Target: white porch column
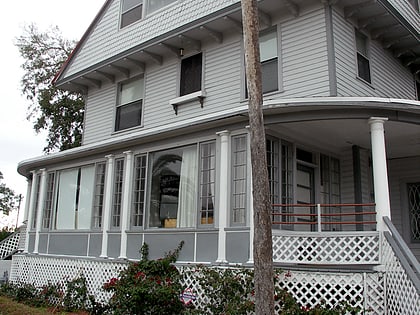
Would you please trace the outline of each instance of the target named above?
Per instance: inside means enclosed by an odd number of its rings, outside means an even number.
[[[114,171],[114,162],[115,158],[114,155],[106,155],[107,161],[106,173],[105,190],[105,195],[103,217],[102,245],[100,257],[104,258],[108,258],[108,231],[110,227],[111,210],[112,202],[113,183]]]
[[[36,171],[31,171],[32,176],[31,185],[31,189],[29,202],[25,203],[28,205],[27,220],[26,235],[24,253],[28,253],[29,249],[29,233],[32,228],[32,223],[34,215],[36,211],[35,206],[36,190],[37,184],[38,186],[37,179],[37,175]]]
[[[41,230],[42,224],[42,217],[44,205],[45,198],[46,184],[46,169],[41,169],[40,189],[39,194],[37,206],[36,228],[35,241],[33,254],[38,254],[39,252],[39,234]]]
[[[125,172],[123,192],[122,205],[122,212],[121,233],[121,237],[120,254],[119,258],[123,259],[127,259],[127,231],[130,226],[131,193],[133,170],[133,151],[127,151],[123,153],[126,155],[125,168]]]
[[[221,138],[220,147],[219,186],[219,199],[218,210],[219,214],[218,219],[218,256],[216,262],[221,263],[226,263],[226,233],[225,229],[228,223],[229,207],[228,208],[229,202],[228,194],[229,188],[229,180],[230,176],[228,176],[229,164],[229,131],[225,130],[215,133]]]
[[[388,120],[388,118],[378,117],[371,117],[369,121],[371,136],[372,158],[374,189],[376,208],[377,230],[382,231],[387,230],[386,226],[383,220],[384,215],[385,216],[391,217],[389,196],[388,179],[386,156],[385,140],[383,123]]]

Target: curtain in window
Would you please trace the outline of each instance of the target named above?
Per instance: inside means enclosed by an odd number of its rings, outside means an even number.
[[[188,147],[183,150],[180,177],[177,222],[177,227],[193,227],[196,222],[196,209],[197,201],[196,203],[197,174],[198,168],[196,147]]]

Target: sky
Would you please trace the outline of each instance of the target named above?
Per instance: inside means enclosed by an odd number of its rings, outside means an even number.
[[[20,56],[17,48],[14,44],[16,38],[23,34],[23,26],[35,23],[40,31],[45,31],[51,26],[58,26],[64,38],[77,40],[81,38],[106,0],[74,0],[70,1],[56,0],[22,0],[20,1],[2,1],[2,16],[0,20],[0,42],[2,46],[0,54],[0,68],[2,72],[0,79],[0,92],[1,96],[0,107],[0,169],[4,178],[2,183],[24,197],[20,207],[19,220],[17,216],[17,211],[11,213],[8,217],[0,216],[0,228],[6,225],[11,226],[21,223],[26,199],[26,192],[27,182],[25,178],[17,173],[17,166],[20,161],[43,155],[43,149],[46,145],[46,133],[37,135],[34,130],[32,124],[26,118],[29,103],[21,93],[20,81],[23,74],[21,67],[23,60]]]

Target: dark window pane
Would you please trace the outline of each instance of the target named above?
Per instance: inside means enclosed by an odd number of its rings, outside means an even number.
[[[142,5],[140,5],[128,11],[121,14],[121,28],[122,28],[131,24],[141,19],[142,15]]]
[[[276,91],[278,88],[278,65],[277,58],[273,58],[275,59],[268,60],[261,63],[262,81],[262,87],[263,93],[271,92],[272,91]]]
[[[180,96],[186,95],[195,92],[202,90],[201,89],[202,65],[202,53],[183,59],[181,65],[181,73],[180,92]]]
[[[117,107],[116,120],[116,131],[121,130],[141,125],[141,116],[142,100],[125,105]]]
[[[358,52],[357,56],[358,68],[358,76],[364,80],[370,83],[371,83],[370,70],[369,64],[369,60],[360,54]]]

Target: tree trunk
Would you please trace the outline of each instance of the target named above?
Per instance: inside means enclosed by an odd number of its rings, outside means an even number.
[[[269,315],[274,314],[274,287],[273,283],[272,242],[271,205],[270,199],[266,153],[266,148],[265,133],[262,110],[262,93],[261,70],[259,44],[259,30],[258,9],[256,0],[242,0],[242,14],[244,37],[246,72],[246,77],[248,90],[251,151],[252,181],[254,216],[254,274],[255,296],[255,314],[260,315]]]

